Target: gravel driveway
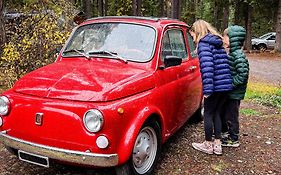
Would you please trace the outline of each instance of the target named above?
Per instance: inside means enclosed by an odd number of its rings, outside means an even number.
[[[281,57],[277,58],[279,57],[265,56],[263,57],[255,55],[248,55],[247,57],[249,61],[250,67],[250,74],[251,80],[256,81],[262,81],[279,86],[280,88],[281,86]]]

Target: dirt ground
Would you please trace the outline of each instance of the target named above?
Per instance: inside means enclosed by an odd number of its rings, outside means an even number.
[[[249,116],[240,114],[241,132],[241,146],[238,148],[223,148],[223,156],[210,155],[206,155],[195,150],[191,146],[191,142],[203,141],[204,137],[203,128],[203,123],[195,124],[194,125],[186,124],[170,139],[164,144],[160,158],[155,171],[155,175],[172,175],[176,174],[197,175],[231,175],[235,174],[240,175],[281,175],[281,111],[276,109],[264,106],[247,101],[242,101],[241,109],[253,109],[259,113]],[[105,175],[114,174],[112,169],[106,169],[92,170],[66,166],[62,165],[55,165],[50,168],[42,168],[19,161],[16,157],[7,152],[4,147],[0,143],[0,175],[65,175],[80,175],[84,174]],[[250,81],[258,81],[267,82],[280,87],[281,77],[281,57],[271,57],[267,59],[267,56],[248,55],[251,68]]]

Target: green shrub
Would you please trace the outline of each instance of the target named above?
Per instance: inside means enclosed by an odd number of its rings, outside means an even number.
[[[26,3],[23,9],[23,18],[17,20],[17,24],[11,24],[12,28],[8,29],[14,34],[8,37],[9,41],[5,44],[0,62],[1,69],[0,70],[1,77],[6,77],[2,81],[1,86],[11,87],[15,81],[25,74],[31,71],[48,64],[54,61],[56,48],[61,47],[65,42],[68,37],[73,26],[72,20],[74,15],[75,10],[71,3],[66,0],[48,1],[33,1]]]
[[[246,99],[252,100],[266,106],[276,107],[279,109],[281,109],[281,89],[278,87],[262,83],[249,83],[248,86],[246,94]]]

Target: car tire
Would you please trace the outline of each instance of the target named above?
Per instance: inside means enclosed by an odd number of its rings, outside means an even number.
[[[259,50],[263,52],[267,49],[267,46],[264,44],[259,44],[258,47]]]
[[[204,110],[203,105],[200,105],[200,106],[193,115],[192,115],[188,121],[188,123],[192,124],[196,124],[201,122],[202,120],[203,122],[203,116]]]
[[[153,171],[160,153],[161,147],[161,130],[159,124],[154,120],[152,120],[145,123],[139,133],[135,142],[130,159],[123,165],[116,167],[116,174],[119,175],[148,175],[152,174]]]

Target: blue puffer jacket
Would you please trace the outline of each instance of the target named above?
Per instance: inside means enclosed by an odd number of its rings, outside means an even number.
[[[232,90],[232,80],[229,63],[228,62],[228,57],[222,45],[223,45],[222,41],[218,36],[210,34],[208,34],[200,40],[198,46],[198,52],[202,77],[203,87],[203,94],[206,95],[210,95],[215,92],[221,92],[228,91]]]

